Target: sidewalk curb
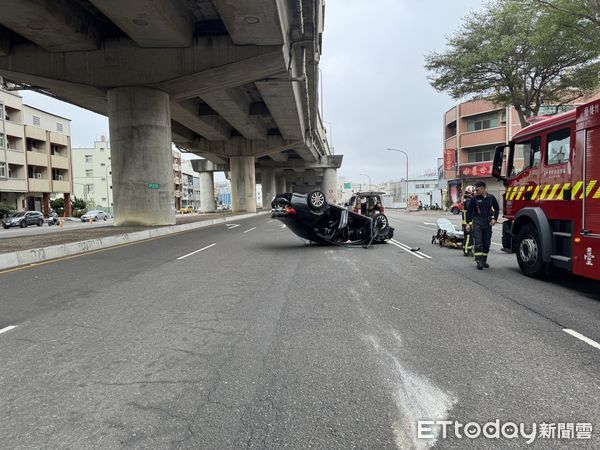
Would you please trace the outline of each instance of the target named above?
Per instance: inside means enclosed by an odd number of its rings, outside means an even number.
[[[204,221],[145,230],[132,233],[122,234],[64,244],[0,254],[0,271],[26,265],[34,264],[54,259],[86,253],[92,251],[134,242],[146,240],[158,237],[202,228],[214,225],[261,216],[268,213],[268,211],[251,213],[212,219]]]

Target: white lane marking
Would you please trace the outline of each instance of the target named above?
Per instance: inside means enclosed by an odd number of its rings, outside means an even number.
[[[232,229],[240,226],[240,224],[226,224],[226,225],[228,229]]]
[[[418,227],[429,230],[433,231],[437,231],[437,228],[433,228],[420,225],[418,225]]]
[[[403,250],[407,253],[420,259],[424,259],[425,258],[419,255],[414,252],[410,251],[410,249],[407,249],[407,248],[400,245],[394,241],[391,240],[387,243],[393,245]]]
[[[8,332],[18,327],[16,326],[8,326],[0,330],[0,334],[2,334],[6,332]]]
[[[286,226],[287,225],[283,224],[281,226],[282,230],[284,228],[286,228]]]
[[[272,221],[274,220],[271,220],[267,221],[267,224],[274,222]]]
[[[256,229],[256,227],[253,227],[249,229],[244,231],[243,233],[247,233],[252,231]]]
[[[177,260],[181,260],[188,257],[200,252],[207,249],[212,247],[216,245],[216,243],[214,243],[207,246],[195,251],[185,255],[178,258],[177,259]]]
[[[493,242],[490,244],[498,246],[502,248],[502,245],[494,242]]]
[[[415,251],[417,252],[413,252],[424,257],[428,259],[432,259],[432,257],[420,251]],[[410,247],[409,246],[398,241],[394,239],[391,240],[403,246],[408,250],[412,252],[412,251]]]
[[[435,223],[427,222],[423,222],[424,225],[430,225],[437,226],[437,224]]]
[[[586,343],[599,350],[600,350],[600,343],[597,342],[575,331],[571,329],[566,329],[566,327],[563,331]]]

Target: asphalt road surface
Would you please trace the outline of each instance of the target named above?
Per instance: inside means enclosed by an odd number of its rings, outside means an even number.
[[[418,420],[498,423],[555,424],[555,439],[537,436],[533,448],[600,448],[600,349],[592,345],[600,340],[600,285],[560,274],[546,281],[529,280],[519,273],[514,256],[502,254],[496,244],[490,256],[491,269],[477,272],[472,258],[464,258],[459,251],[430,245],[436,217],[388,212],[396,232],[394,242],[365,249],[307,245],[277,222],[263,216],[0,274],[0,448],[340,448],[518,448],[526,446],[526,438],[471,439],[438,429],[436,439],[418,439]],[[577,425],[577,433],[558,435],[558,423]],[[421,254],[406,248],[420,245]]]

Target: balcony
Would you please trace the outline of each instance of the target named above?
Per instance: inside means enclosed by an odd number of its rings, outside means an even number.
[[[68,146],[68,137],[67,135],[54,132],[50,132],[50,141],[51,143],[60,145],[64,146]]]
[[[448,149],[456,149],[457,147],[457,138],[458,137],[454,136],[447,139],[446,138],[445,144],[445,148]]]
[[[52,191],[55,193],[67,193],[71,192],[71,185],[69,181],[53,180],[52,183]]]
[[[492,128],[484,130],[470,132],[464,133],[460,135],[460,146],[461,148],[495,144],[500,144],[505,143],[507,139],[506,134],[506,127],[502,127]]]
[[[5,133],[7,136],[11,136],[16,137],[20,139],[23,139],[23,128],[22,124],[10,121],[6,121],[4,122],[5,126]]]
[[[51,180],[47,179],[29,178],[29,191],[36,193],[51,192],[50,181]]]
[[[46,131],[42,129],[27,125],[25,125],[25,137],[27,138],[34,139],[45,142],[46,140]]]
[[[7,151],[6,156],[6,162],[10,164],[15,164],[23,166],[27,165],[26,164],[26,159],[25,154],[24,152],[12,151]]]
[[[69,160],[68,158],[56,155],[51,155],[51,164],[53,168],[69,170]]]
[[[47,167],[49,162],[48,159],[48,154],[35,151],[27,151],[26,153],[27,163],[30,165],[40,166],[43,167]]]
[[[11,192],[28,192],[27,180],[19,178],[9,178],[7,179],[0,179],[0,190]]]

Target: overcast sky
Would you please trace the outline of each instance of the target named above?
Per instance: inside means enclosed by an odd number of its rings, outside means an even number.
[[[483,0],[435,0],[415,2],[410,0],[326,0],[324,48],[321,64],[323,75],[324,119],[331,123],[333,145],[337,154],[344,154],[344,162],[338,174],[360,183],[367,180],[360,173],[371,175],[373,183],[402,178],[405,172],[405,160],[401,153],[384,151],[387,146],[405,150],[410,156],[410,175],[417,175],[428,169],[435,169],[438,157],[442,157],[442,114],[456,103],[446,95],[435,92],[428,83],[423,65],[425,54],[432,50],[443,50],[446,37],[457,29],[461,18],[471,10],[481,8]],[[22,92],[25,103],[71,119],[72,147],[88,147],[102,135],[108,136],[108,121],[106,117],[30,92]]]

